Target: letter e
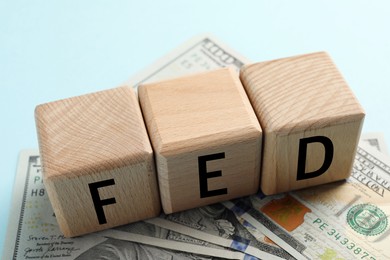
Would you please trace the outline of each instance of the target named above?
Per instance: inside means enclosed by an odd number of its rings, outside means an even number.
[[[213,154],[201,156],[198,157],[199,176],[200,190],[200,197],[202,198],[215,196],[220,195],[227,194],[227,188],[225,188],[214,190],[209,191],[208,188],[207,178],[212,178],[222,176],[222,171],[217,171],[207,172],[207,164],[206,166],[207,161],[221,159],[225,158],[225,153],[216,153],[218,154]]]

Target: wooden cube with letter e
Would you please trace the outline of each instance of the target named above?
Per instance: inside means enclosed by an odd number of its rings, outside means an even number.
[[[328,55],[323,52],[304,55],[247,65],[242,68],[240,77],[250,99],[264,132],[263,158],[262,167],[261,190],[268,195],[303,188],[347,178],[350,175],[364,118],[364,112],[354,95]]]
[[[213,71],[140,86],[139,91],[139,98],[144,117],[155,154],[162,205],[165,213],[170,213],[206,205],[255,193],[258,191],[261,155],[262,131],[255,114],[236,72],[228,68]]]
[[[76,236],[160,215],[161,207],[158,191],[158,187],[153,154],[137,98],[133,90],[127,86],[112,89],[44,104],[37,107],[35,112],[37,129],[43,168],[44,182],[60,228],[65,236]]]

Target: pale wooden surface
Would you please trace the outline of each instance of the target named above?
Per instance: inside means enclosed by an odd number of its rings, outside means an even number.
[[[165,214],[205,205],[255,193],[258,189],[260,168],[262,131],[236,72],[230,69],[223,69],[209,72],[141,86],[138,91],[140,102],[145,120],[155,153],[162,204]],[[207,162],[207,172],[222,170],[222,176],[208,179],[208,190],[228,188],[227,194],[204,198],[200,198],[198,156],[211,154],[225,152],[225,158]]]
[[[151,217],[157,216],[161,210],[153,154],[136,95],[131,88],[122,87],[104,91],[53,102],[41,105],[36,108],[36,121],[45,185],[62,231],[67,236],[75,236]],[[115,185],[98,188],[101,199],[115,198],[117,203],[103,206],[107,223],[99,225],[88,184],[113,178]]]
[[[241,80],[247,92],[264,132],[264,142],[261,187],[265,194],[272,194],[302,188],[346,178],[350,173],[364,117],[364,112],[354,95],[330,58],[325,52],[311,54],[247,65],[242,68],[240,75]],[[298,150],[299,138],[324,135],[332,140],[334,147],[334,156],[330,168],[322,175],[315,178],[300,181],[296,181],[297,171]],[[306,172],[317,170],[321,166],[324,159],[324,149],[322,145],[308,145]]]

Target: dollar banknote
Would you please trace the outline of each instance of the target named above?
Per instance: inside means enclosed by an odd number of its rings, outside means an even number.
[[[144,70],[135,75],[125,82],[126,85],[132,86],[136,89],[140,84],[153,82],[179,76],[191,74],[229,66],[238,71],[244,64],[249,63],[249,60],[230,48],[230,47],[209,34],[197,36],[186,43],[180,46],[157,61]]]
[[[384,134],[379,132],[374,132],[370,133],[363,133],[361,136],[361,142],[362,142],[373,148],[374,148],[382,153],[387,154],[388,154],[387,146],[385,141]]]
[[[114,239],[101,235],[93,234],[75,238],[65,238],[58,228],[43,184],[38,151],[34,150],[21,151],[13,192],[13,199],[7,231],[7,238],[4,246],[3,259],[32,259],[42,258],[65,259],[74,259],[99,246],[106,244]],[[125,83],[136,88],[140,84],[156,80],[188,74],[222,67],[231,66],[237,70],[244,64],[248,62],[245,58],[211,35],[200,35],[188,41],[129,80]],[[153,244],[145,245],[146,241],[152,241],[152,238],[143,239],[144,248],[148,248],[140,259],[157,259],[159,254],[169,256],[168,249],[173,248],[184,248],[191,252],[190,245],[180,246],[166,239],[154,240]],[[197,252],[211,252],[210,246],[200,249],[202,243],[198,243],[197,247],[193,249]],[[240,259],[246,256],[237,252],[233,255],[229,250],[224,255]],[[193,259],[201,259],[200,255],[195,254],[185,256]],[[127,232],[128,236],[141,238],[141,234],[134,234]],[[123,240],[123,243],[133,243],[134,248],[136,243]],[[167,248],[164,252],[159,252],[163,246]],[[177,257],[172,253],[172,258],[180,258],[184,256]],[[217,255],[214,251],[211,255]],[[116,235],[121,231],[117,230]]]
[[[358,148],[351,177],[346,180],[273,196],[266,196],[259,194],[235,201],[225,202],[225,206],[247,221],[257,229],[267,236],[297,259],[390,259],[390,227],[389,223],[390,209],[390,158],[361,142]]]
[[[261,259],[293,259],[286,251],[275,245],[269,244],[264,241],[257,240],[236,217],[233,212],[226,208],[221,203],[211,205],[192,209],[167,215],[164,214],[157,218],[146,220],[146,222],[199,239],[211,242],[218,245],[240,251],[246,254],[254,256]]]
[[[78,257],[77,259],[145,259],[148,254],[154,260],[157,256],[162,259],[230,259],[256,259],[245,254],[194,238],[142,221],[102,231],[95,234],[96,235],[107,237],[107,240],[100,244],[89,249]]]

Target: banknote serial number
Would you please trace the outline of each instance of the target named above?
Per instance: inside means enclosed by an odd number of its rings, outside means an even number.
[[[376,260],[377,259],[361,247],[346,237],[341,234],[335,229],[330,227],[328,223],[324,222],[322,219],[318,218],[313,221],[313,224],[317,226],[321,231],[326,232],[327,235],[332,238],[346,248],[356,256],[361,258],[362,259]]]

